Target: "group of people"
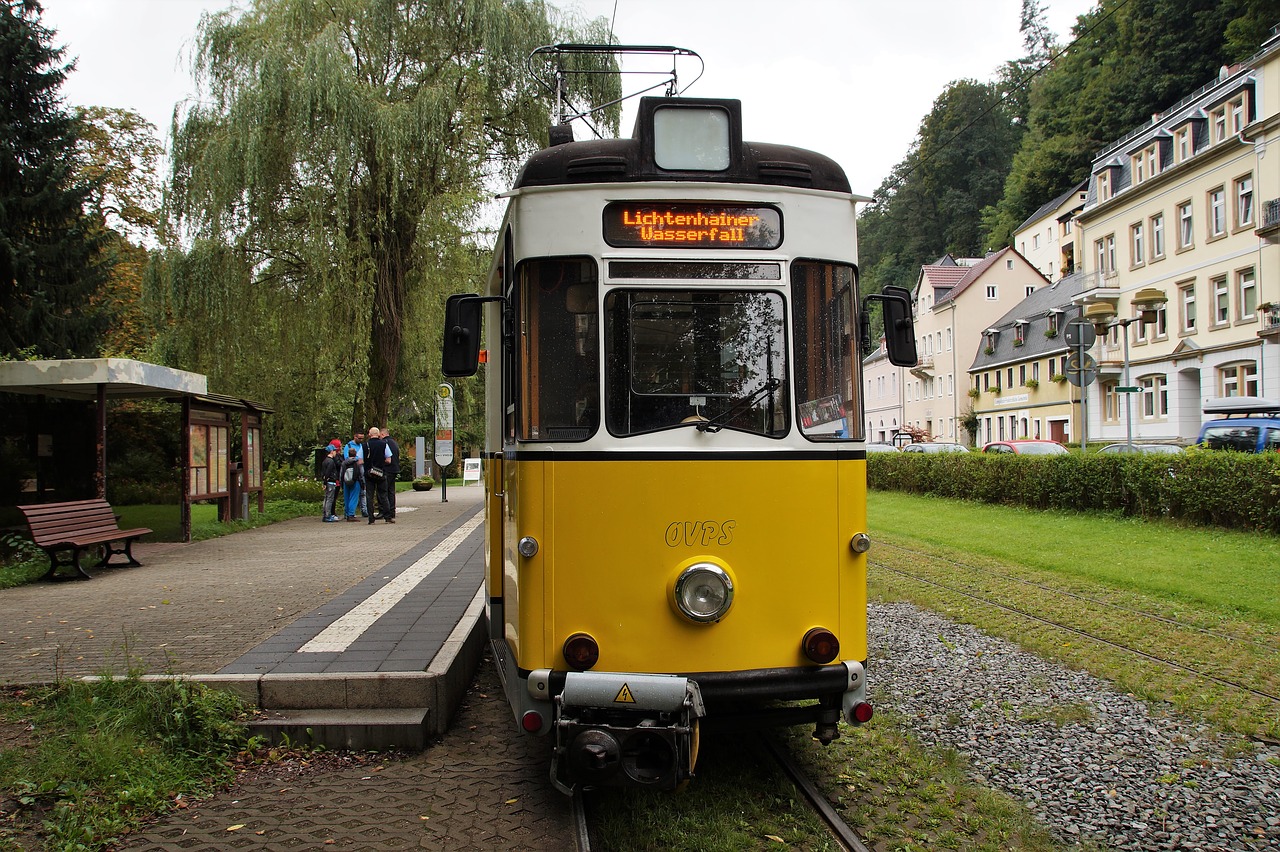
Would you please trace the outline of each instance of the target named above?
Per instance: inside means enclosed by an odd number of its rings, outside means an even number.
[[[336,438],[331,441],[321,466],[320,476],[325,488],[322,520],[335,523],[340,520],[336,512],[338,500],[341,493],[345,520],[356,523],[360,516],[367,517],[369,525],[380,517],[387,523],[395,523],[395,483],[399,468],[399,448],[387,429],[369,427],[367,441],[364,432],[357,431],[345,446]]]

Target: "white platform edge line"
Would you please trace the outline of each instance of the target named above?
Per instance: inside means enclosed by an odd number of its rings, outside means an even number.
[[[344,651],[384,615],[427,577],[472,534],[485,520],[481,512],[457,529],[438,545],[398,575],[323,630],[299,649],[298,653],[339,653]]]

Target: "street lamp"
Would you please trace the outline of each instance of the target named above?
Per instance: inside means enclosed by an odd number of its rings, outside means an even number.
[[[1150,323],[1156,321],[1159,311],[1168,301],[1164,291],[1154,288],[1146,288],[1135,293],[1131,301],[1138,310],[1138,316],[1126,318],[1117,318],[1115,309],[1109,302],[1097,302],[1084,307],[1084,317],[1095,325],[1095,329],[1100,336],[1113,327],[1121,327],[1123,339],[1123,357],[1122,380],[1124,385],[1126,426],[1126,451],[1133,453],[1131,395],[1136,389],[1130,385],[1130,365],[1128,328],[1133,322]]]

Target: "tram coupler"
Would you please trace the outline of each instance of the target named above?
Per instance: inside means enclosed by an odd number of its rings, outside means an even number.
[[[563,691],[556,698],[555,741],[550,780],[559,791],[571,795],[578,786],[635,786],[672,790],[692,776],[697,756],[698,720],[705,713],[697,683],[677,676],[612,673],[568,673]]]
[[[815,725],[813,735],[823,746],[828,745],[838,737],[838,723],[841,713],[841,709],[835,697],[824,697],[819,700],[820,710]]]

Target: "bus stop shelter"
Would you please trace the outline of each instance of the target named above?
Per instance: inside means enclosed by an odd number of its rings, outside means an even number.
[[[244,517],[250,497],[256,497],[260,512],[264,503],[262,472],[262,419],[271,410],[255,402],[208,392],[207,376],[130,359],[106,358],[0,362],[0,392],[35,396],[36,414],[28,419],[27,444],[36,456],[35,476],[26,484],[22,499],[32,502],[47,502],[91,496],[105,498],[107,470],[107,405],[110,400],[152,398],[181,405],[182,448],[181,495],[181,528],[184,541],[191,538],[190,504],[195,500],[217,501],[220,520]],[[92,402],[92,463],[70,467],[87,475],[91,481],[68,481],[65,475],[46,482],[46,469],[69,469],[40,463],[65,451],[54,442],[53,432],[40,412],[46,399]],[[239,424],[239,451],[231,446],[233,427]]]

